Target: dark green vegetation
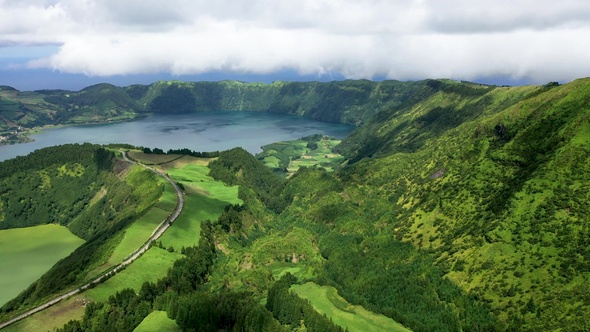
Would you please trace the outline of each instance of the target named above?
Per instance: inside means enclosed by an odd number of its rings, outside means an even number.
[[[423,82],[407,83],[392,81],[376,83],[363,80],[322,83],[316,82],[276,82],[272,84],[248,83],[234,81],[212,82],[159,82],[148,85],[135,85],[127,87],[119,87],[107,84],[98,84],[79,91],[51,90],[42,90],[30,92],[22,92],[6,86],[0,86],[0,144],[26,141],[28,131],[39,126],[52,125],[99,123],[128,120],[152,113],[170,113],[226,110],[272,112],[305,116],[324,121],[361,124],[378,111],[396,106],[411,96],[415,90],[427,83]]]
[[[562,86],[496,87],[442,80],[430,80],[407,84],[358,81],[305,84],[280,83],[265,85],[234,83],[160,83],[147,87],[138,86],[127,88],[144,110],[163,111],[166,103],[193,102],[202,109],[255,109],[264,100],[275,100],[276,110],[312,116],[310,99],[330,110],[339,109],[325,119],[365,123],[337,147],[345,161],[332,172],[316,167],[302,167],[287,180],[279,176],[241,148],[223,152],[209,165],[211,177],[239,187],[240,204],[228,205],[216,222],[202,222],[199,246],[183,248],[184,257],[176,262],[163,280],[144,284],[139,294],[123,291],[105,303],[95,303],[82,321],[69,323],[65,331],[100,330],[105,326],[122,326],[121,330],[131,330],[153,310],[164,310],[184,331],[255,330],[339,329],[312,309],[313,305],[295,295],[293,283],[309,282],[332,287],[349,303],[389,317],[413,331],[581,331],[590,329],[590,225],[590,79],[582,79]],[[258,87],[260,95],[238,94],[227,100],[219,88]],[[279,101],[272,99],[274,86],[285,92]],[[401,88],[375,92],[390,83]],[[331,93],[313,99],[320,87]],[[241,100],[244,107],[220,107]],[[371,87],[368,99],[363,99],[363,87]],[[166,94],[158,93],[159,89],[171,89]],[[308,143],[305,149],[320,148]],[[185,96],[175,101],[173,95]]]
[[[0,229],[15,228],[53,223],[66,226],[70,231],[86,241],[71,254],[58,262],[38,280],[14,299],[5,304],[1,309],[1,314],[9,314],[35,304],[58,292],[74,285],[80,284],[93,276],[87,274],[107,261],[112,251],[121,239],[117,234],[145,212],[160,196],[162,188],[152,172],[135,167],[130,167],[128,163],[116,160],[113,153],[100,146],[88,144],[81,145],[73,144],[39,150],[25,157],[19,157],[1,163],[0,182]]]

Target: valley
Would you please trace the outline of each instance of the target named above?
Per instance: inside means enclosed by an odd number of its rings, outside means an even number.
[[[184,193],[185,208],[174,223],[135,263],[99,285],[50,309],[67,313],[52,325],[62,331],[101,330],[106,322],[123,330],[146,329],[150,324],[188,331],[200,325],[205,330],[339,331],[369,328],[367,321],[380,322],[374,329],[424,331],[575,331],[587,329],[588,311],[590,183],[588,132],[590,124],[590,79],[581,79],[562,85],[551,83],[542,86],[502,87],[447,80],[428,80],[412,83],[353,81],[311,84],[303,83],[244,84],[237,82],[202,83],[163,82],[149,86],[118,87],[95,86],[77,94],[88,96],[99,90],[112,101],[134,100],[136,109],[165,114],[167,109],[190,110],[244,109],[282,112],[359,125],[350,135],[340,141],[321,135],[267,144],[256,156],[241,148],[227,149],[204,158],[170,152],[125,145],[131,158],[167,174]],[[173,188],[148,171],[127,165],[115,152],[123,147],[78,145],[44,149],[0,164],[1,226],[9,229],[35,225],[36,215],[63,225],[86,242],[15,299],[2,307],[2,318],[51,296],[46,285],[60,275],[72,275],[69,285],[78,285],[93,272],[125,258],[175,204]],[[6,330],[33,329],[47,314],[42,312],[10,327]],[[81,267],[80,251],[95,253]],[[58,190],[70,186],[85,189],[77,193]],[[60,105],[75,105],[62,97]],[[78,303],[90,303],[85,310]]]

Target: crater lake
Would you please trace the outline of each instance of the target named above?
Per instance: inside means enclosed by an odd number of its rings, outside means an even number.
[[[253,154],[261,152],[261,146],[279,141],[293,140],[313,134],[322,134],[341,139],[346,137],[355,127],[351,125],[323,122],[308,118],[291,115],[271,113],[236,111],[216,111],[179,114],[153,115],[133,121],[103,124],[67,126],[45,129],[41,132],[30,136],[34,142],[0,146],[0,161],[27,154],[40,148],[71,143],[82,143],[86,142],[99,144],[122,143],[153,148],[169,149],[186,148],[196,151],[220,151],[237,147],[241,147]]]

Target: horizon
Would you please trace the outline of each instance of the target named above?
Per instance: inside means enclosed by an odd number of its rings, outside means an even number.
[[[24,73],[15,71],[8,75],[0,69],[0,85],[9,86],[20,91],[57,90],[79,91],[90,86],[101,84],[109,84],[121,87],[125,87],[137,84],[148,85],[161,81],[204,82],[238,81],[249,83],[259,83],[270,84],[275,81],[294,82],[326,82],[352,80],[366,80],[377,82],[397,79],[381,77],[371,79],[363,78],[353,79],[340,76],[321,77],[310,75],[299,75],[293,72],[284,72],[266,75],[241,75],[229,73],[209,73],[198,75],[191,75],[175,76],[168,74],[151,74],[104,77],[93,77],[80,74],[66,74],[53,72],[45,70]],[[518,81],[507,78],[484,78],[476,80],[462,80],[451,78],[441,77],[435,78],[429,77],[415,80],[396,80],[404,82],[410,82],[431,79],[446,79],[469,82],[478,84],[504,86],[542,85],[523,80]],[[569,82],[558,82],[564,84]]]
[[[353,79],[413,81],[440,78],[494,85],[539,85],[555,81],[565,84],[577,78],[590,76],[590,45],[582,42],[590,33],[590,4],[572,0],[559,1],[539,0],[532,7],[529,0],[497,0],[483,4],[462,0],[424,0],[368,1],[361,4],[348,0],[283,1],[279,2],[222,0],[214,3],[193,3],[177,0],[141,2],[123,2],[111,0],[88,0],[83,3],[73,0],[30,0],[25,3],[0,1],[0,83],[22,90],[34,90],[46,88],[74,90],[102,82],[116,85],[147,84],[161,80],[202,81],[239,80],[248,82],[297,81],[325,81]]]

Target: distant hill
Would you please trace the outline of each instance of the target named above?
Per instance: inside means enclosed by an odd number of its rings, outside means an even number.
[[[338,122],[358,125],[363,123],[378,111],[395,107],[409,98],[428,82],[401,82],[395,81],[373,82],[364,80],[352,81],[324,82],[276,82],[271,84],[249,83],[234,81],[210,82],[157,82],[150,85],[134,85],[127,87],[118,87],[108,84],[97,84],[78,91],[54,90],[39,90],[32,92],[22,92],[9,87],[0,88],[0,133],[15,142],[19,140],[11,136],[35,127],[46,125],[99,123],[128,120],[152,113],[178,113],[227,110],[271,112],[307,116],[321,121]]]

